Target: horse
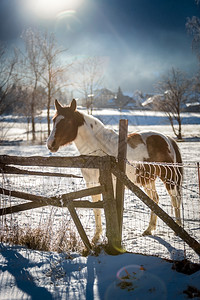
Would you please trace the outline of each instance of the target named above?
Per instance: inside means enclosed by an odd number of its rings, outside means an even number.
[[[172,207],[174,207],[176,222],[181,225],[180,209],[181,199],[181,192],[180,188],[182,179],[182,168],[177,164],[182,163],[181,154],[177,143],[171,138],[155,131],[144,131],[140,132],[132,133],[127,136],[127,161],[132,161],[145,162],[144,164],[138,163],[136,170],[127,163],[126,174],[131,181],[137,185],[143,187],[147,195],[158,204],[159,198],[155,185],[156,178],[159,177],[163,182],[171,198]],[[56,112],[53,118],[53,128],[47,140],[47,147],[52,152],[57,152],[60,147],[68,144],[74,142],[78,150],[81,155],[96,155],[101,156],[108,155],[117,157],[118,151],[118,134],[113,130],[108,128],[98,119],[93,116],[84,113],[77,110],[77,104],[74,98],[69,106],[64,106],[55,99],[55,106]],[[98,183],[99,177],[99,170],[93,169],[82,169],[82,174],[88,187],[93,186]],[[94,243],[99,240],[102,232],[101,215],[100,209],[94,209],[96,228],[95,234],[93,240]],[[151,211],[150,221],[148,227],[142,235],[151,235],[152,231],[156,229],[157,216]],[[94,202],[100,199],[101,195],[96,195],[91,197]],[[159,164],[153,168],[148,163],[154,162]],[[169,168],[162,167],[162,163],[171,164]],[[178,184],[170,184],[171,179]],[[173,165],[175,162],[175,168]]]

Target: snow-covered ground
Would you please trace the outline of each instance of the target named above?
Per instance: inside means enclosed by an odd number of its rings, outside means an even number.
[[[130,254],[124,254],[117,256],[112,256],[102,253],[98,256],[89,255],[88,257],[83,257],[76,253],[59,254],[52,252],[42,252],[30,250],[17,246],[0,245],[0,299],[113,299],[187,299],[187,294],[183,293],[190,286],[200,289],[200,271],[189,276],[172,270],[172,264],[152,255],[174,259],[183,259],[186,251],[186,257],[199,263],[199,258],[177,237],[159,220],[157,230],[153,237],[142,237],[141,233],[148,224],[149,210],[144,207],[137,198],[127,192],[125,201],[124,222],[124,244],[127,250],[136,253],[143,253],[147,255]],[[200,135],[200,114],[185,114],[185,124],[182,129],[187,141],[192,137],[193,141],[179,143],[184,162],[187,166],[185,180],[183,211],[188,230],[199,240],[200,223],[199,219],[200,206],[198,192],[198,184],[196,164],[199,160],[200,146],[198,139]],[[105,123],[117,130],[118,119],[125,117],[129,119],[129,131],[144,129],[154,129],[173,136],[170,126],[164,125],[166,121],[161,113],[144,112],[126,113],[122,114],[109,110],[110,111],[94,111]],[[63,179],[58,182],[52,179],[47,181],[39,179],[32,180],[28,177],[23,179],[23,185],[21,178],[10,178],[3,185],[16,186],[18,190],[33,191],[37,194],[53,195],[78,189],[80,185],[84,186],[84,180]],[[12,217],[12,223],[17,217],[22,224],[28,222],[34,226],[38,222],[47,222],[49,213],[53,214],[55,224],[67,219],[67,209],[53,211],[40,209]],[[50,154],[44,144],[27,146],[25,143],[7,144],[0,145],[0,154],[19,155],[25,156],[38,155],[48,156]],[[24,139],[26,130],[25,125],[17,120],[14,127],[5,122],[3,128],[7,130],[7,141]],[[81,209],[80,215],[87,233],[91,238],[94,231],[94,218],[92,213]],[[171,205],[163,188],[158,184],[161,206],[171,214]],[[74,146],[71,145],[62,149],[57,155],[69,156],[78,154]],[[45,126],[42,122],[37,126]],[[105,220],[103,219],[104,231],[105,229]]]
[[[35,299],[81,300],[116,299],[122,300],[135,299],[145,300],[149,299],[156,300],[174,299],[179,300],[188,299],[188,295],[183,292],[187,291],[189,286],[199,288],[200,276],[200,271],[190,275],[179,273],[172,269],[172,263],[168,262],[156,257],[131,254],[124,254],[117,256],[112,256],[102,253],[98,256],[93,256],[83,257],[72,253],[71,256],[64,254],[51,253],[35,251],[16,246],[11,246],[0,244],[0,300]]]

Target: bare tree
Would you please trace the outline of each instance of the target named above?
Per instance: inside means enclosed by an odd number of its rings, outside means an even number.
[[[159,102],[157,99],[157,108],[164,112],[167,116],[170,122],[173,131],[175,135],[178,139],[182,139],[182,126],[181,112],[183,111],[184,105],[188,100],[189,95],[190,91],[190,81],[186,77],[186,76],[182,71],[172,68],[168,75],[163,77],[161,81],[157,83],[157,91],[164,96],[159,98]],[[178,128],[175,127],[178,125]]]
[[[192,45],[193,50],[195,53],[200,63],[200,18],[193,16],[192,18],[188,18],[186,25],[186,27],[189,33],[193,36]],[[200,88],[200,70],[199,70],[193,79],[192,89],[194,94],[194,100],[197,102],[199,102]],[[200,0],[195,0],[195,1],[197,4],[197,6],[200,2]]]
[[[192,83],[191,87],[193,94],[192,100],[195,102],[199,102],[200,104],[200,69],[195,75],[193,79],[192,78]]]
[[[25,43],[25,53],[21,53],[23,57],[21,64],[23,70],[22,74],[24,85],[27,85],[29,89],[32,88],[31,104],[30,105],[31,111],[32,133],[32,140],[35,140],[35,117],[37,109],[41,107],[41,102],[45,103],[38,96],[38,88],[40,85],[44,88],[46,92],[46,96],[45,107],[47,110],[47,118],[48,136],[50,133],[50,108],[53,98],[59,90],[67,85],[66,75],[64,76],[69,65],[64,67],[62,65],[59,61],[60,56],[65,50],[60,49],[57,44],[53,33],[49,34],[48,32],[42,32],[35,30],[29,29],[23,34],[23,38]]]
[[[192,18],[188,18],[186,25],[186,27],[189,33],[193,36],[192,47],[197,56],[197,57],[200,62],[200,19],[198,17],[194,16]]]
[[[0,80],[0,115],[4,113],[8,107],[10,102],[6,99],[13,86],[17,84],[18,79],[17,74],[15,71],[15,68],[18,61],[18,57],[16,51],[14,50],[13,54],[8,57],[7,54],[7,50],[5,45],[1,43],[0,44],[0,75],[1,73]]]
[[[101,57],[98,57],[94,56],[92,57],[88,57],[78,61],[75,66],[75,73],[76,81],[75,85],[77,90],[82,94],[86,103],[86,108],[87,106],[88,113],[92,114],[93,108],[93,104],[95,95],[95,91],[101,86],[103,82],[103,78],[105,59]]]
[[[36,138],[35,119],[38,103],[38,97],[36,97],[38,86],[40,82],[41,78],[41,74],[44,68],[42,61],[42,53],[40,48],[38,44],[38,40],[40,36],[39,32],[33,31],[32,29],[28,29],[23,33],[22,37],[24,41],[25,45],[25,53],[20,52],[22,57],[20,64],[21,68],[21,77],[23,81],[23,85],[29,87],[27,88],[32,90],[31,94],[31,98],[29,102],[30,104],[30,112],[32,128],[32,139],[34,142]]]
[[[42,36],[38,36],[37,42],[42,55],[42,72],[40,73],[41,79],[42,84],[46,90],[47,96],[47,102],[46,106],[47,112],[48,136],[50,133],[50,108],[53,99],[58,92],[63,88],[69,85],[68,80],[66,75],[69,68],[70,64],[63,66],[60,61],[60,56],[65,50],[59,48],[56,42],[55,37],[53,33],[50,34],[46,31]]]

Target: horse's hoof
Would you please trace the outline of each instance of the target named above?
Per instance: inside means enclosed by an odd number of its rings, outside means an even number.
[[[92,240],[92,243],[96,245],[101,243],[101,236],[99,235],[95,235]]]
[[[143,232],[142,236],[147,236],[152,235],[152,234],[151,230],[147,229]]]

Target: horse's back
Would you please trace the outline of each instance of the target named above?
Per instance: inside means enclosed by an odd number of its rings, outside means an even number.
[[[155,131],[144,131],[136,133],[135,133],[128,135],[127,141],[129,146],[133,149],[133,152],[136,151],[138,152],[137,149],[143,149],[143,153],[140,150],[141,157],[140,161],[141,160],[152,162],[167,162],[165,163],[181,162],[181,159],[180,152],[176,143],[174,140],[162,134]],[[132,160],[137,160],[133,158],[132,158]],[[145,148],[146,151],[144,151]]]

